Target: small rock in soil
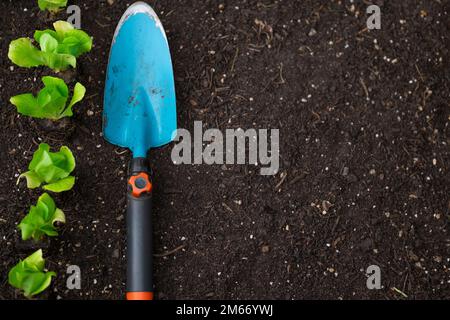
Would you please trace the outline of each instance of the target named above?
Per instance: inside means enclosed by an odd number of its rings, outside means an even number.
[[[325,213],[329,211],[329,210],[333,205],[332,203],[326,200],[323,200],[322,203],[322,209]]]
[[[317,31],[313,28],[309,31],[308,36],[311,37],[312,37],[316,35],[317,33]]]
[[[349,168],[348,167],[344,167],[342,171],[342,175],[345,176],[347,176],[349,172]]]

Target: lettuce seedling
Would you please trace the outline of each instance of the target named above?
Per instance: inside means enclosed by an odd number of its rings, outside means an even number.
[[[36,31],[33,38],[40,44],[40,50],[34,46],[29,38],[22,38],[15,40],[10,43],[8,55],[9,59],[18,66],[27,68],[41,66],[47,66],[58,72],[66,70],[70,67],[76,68],[76,58],[82,54],[90,51],[92,47],[92,38],[84,31],[75,29],[71,24],[65,21],[58,21],[53,24],[55,30],[50,30]]]
[[[25,177],[27,181],[27,187],[31,189],[39,187],[44,184],[43,189],[54,192],[61,192],[69,190],[72,188],[75,182],[75,177],[69,175],[75,168],[75,160],[73,155],[69,148],[65,146],[61,147],[59,152],[50,152],[49,144],[41,143],[37,151],[33,154],[33,158],[28,167],[29,171],[26,172],[20,175],[18,181],[19,182],[21,178]]]
[[[39,197],[36,206],[31,206],[30,210],[27,215],[23,218],[18,227],[21,231],[22,239],[25,240],[32,238],[36,241],[42,240],[45,235],[52,237],[57,236],[58,233],[54,225],[57,222],[65,223],[65,216],[63,211],[56,207],[55,203],[51,196],[45,193]]]
[[[72,108],[74,105],[83,99],[86,91],[86,88],[81,83],[76,83],[71,101],[66,107],[69,94],[68,87],[62,79],[46,76],[41,79],[45,86],[38,94],[37,97],[30,93],[18,95],[11,98],[10,102],[17,107],[17,110],[20,114],[42,119],[58,120],[64,117],[70,117],[73,115]]]
[[[23,260],[22,260],[9,271],[8,278],[9,284],[16,288],[23,290],[24,295],[28,298],[40,293],[46,289],[50,285],[52,276],[56,276],[56,272],[44,272],[45,262],[42,256],[42,250],[40,249]]]
[[[43,10],[48,10],[52,12],[57,12],[61,9],[60,8],[67,6],[67,4],[68,0],[38,0],[38,5],[40,9],[40,10],[45,11]]]

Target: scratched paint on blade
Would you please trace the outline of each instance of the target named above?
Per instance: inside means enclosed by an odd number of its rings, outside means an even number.
[[[150,94],[153,95],[157,95],[161,93],[163,91],[159,88],[157,88],[151,87],[150,90]]]
[[[128,8],[124,15],[122,17],[115,31],[113,38],[112,44],[114,44],[119,33],[121,26],[132,16],[141,13],[145,14],[152,18],[155,22],[156,27],[160,30],[164,37],[167,43],[168,42],[166,34],[163,26],[157,15],[153,9],[147,4],[143,2],[137,2]]]

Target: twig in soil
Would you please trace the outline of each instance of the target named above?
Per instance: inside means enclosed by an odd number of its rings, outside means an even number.
[[[432,94],[432,92],[427,86],[426,88],[422,95],[422,106],[421,106],[423,110],[425,109],[427,100],[429,99]]]
[[[415,64],[415,67],[423,83],[424,82],[425,82],[424,78],[417,64]]]
[[[283,76],[283,63],[280,63],[279,68],[278,66],[279,70],[279,75],[280,81],[276,82],[276,84],[282,84],[286,83],[286,82]]]
[[[395,292],[396,292],[400,294],[405,298],[408,298],[408,296],[402,291],[395,287],[392,287],[394,288],[390,288]]]
[[[32,142],[37,146],[40,144],[33,138],[32,137]]]
[[[357,35],[359,35],[368,31],[368,28],[367,27],[363,29],[358,32]]]
[[[276,4],[267,4],[260,2],[258,2],[257,5],[258,8],[262,7],[264,9],[270,9],[277,6],[279,4],[274,3]]]
[[[159,254],[154,254],[155,257],[163,257],[168,256],[184,248],[185,247],[184,243],[183,245],[181,245],[172,250]]]
[[[409,276],[409,273],[407,273],[405,277],[405,279],[402,290],[405,291],[405,290]]]
[[[223,206],[229,211],[234,214],[234,211],[224,202],[223,201],[222,206]]]
[[[124,149],[126,150],[118,151],[117,149],[113,151],[118,155],[121,155],[127,153],[128,150]]]
[[[369,93],[366,85],[363,79],[363,78],[360,77],[360,82],[363,88],[365,94],[367,98],[368,100],[369,98]]]
[[[338,225],[340,220],[340,216],[338,216],[332,228],[331,233],[331,234],[335,234],[334,233]]]
[[[219,92],[229,91],[230,89],[231,88],[227,86],[225,87],[216,87],[215,89],[215,93],[221,93]],[[217,98],[220,98],[218,95]]]
[[[309,175],[309,172],[303,171],[305,172],[302,172],[294,177],[289,183],[289,185],[293,185],[295,184],[306,176]]]
[[[321,119],[320,115],[316,112],[315,111],[311,111],[311,112],[313,115],[317,120],[313,122],[314,124],[320,121]]]
[[[312,12],[312,16],[313,16],[317,17],[318,21],[320,18],[320,13],[324,8],[327,5],[323,4],[318,8],[318,9]]]
[[[236,61],[239,53],[239,48],[236,48],[236,51],[233,59],[232,62],[230,70],[230,74],[232,74],[234,70]]]
[[[273,28],[269,24],[264,21],[260,20],[256,18],[254,21],[255,25],[258,27],[257,34],[258,38],[260,37],[261,33],[265,34],[267,38],[266,43],[266,45],[270,44],[272,42],[273,38]]]
[[[274,189],[276,190],[280,188],[279,187],[283,184],[287,177],[287,172],[283,172],[282,174],[281,172],[281,179],[275,187]]]
[[[232,97],[235,99],[239,99],[244,101],[248,101],[248,99],[241,95],[237,94],[236,94]]]
[[[102,24],[96,19],[94,20],[96,24],[103,28],[109,27],[111,25],[109,24]]]
[[[85,100],[89,100],[99,95],[97,94],[99,93],[94,93],[96,94],[93,94],[85,98]]]

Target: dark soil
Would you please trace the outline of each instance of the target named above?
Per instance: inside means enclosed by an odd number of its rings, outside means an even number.
[[[272,1],[240,0],[208,1],[168,0],[151,2],[167,30],[173,57],[178,98],[179,127],[192,129],[194,120],[201,120],[206,128],[280,128],[281,170],[276,176],[262,177],[254,166],[173,165],[170,159],[171,146],[150,152],[155,188],[155,282],[158,299],[368,299],[405,299],[394,287],[412,299],[450,298],[449,211],[449,141],[448,134],[450,91],[448,1],[376,1],[382,9],[382,30],[366,31],[366,1]],[[25,69],[13,66],[7,57],[9,41],[51,26],[38,11],[35,0],[7,1],[0,2],[1,47],[0,90],[1,106],[0,143],[0,299],[21,298],[7,283],[7,270],[33,250],[21,242],[17,224],[42,191],[29,191],[23,183],[16,186],[17,175],[25,170],[40,140],[57,147],[68,144],[77,158],[77,183],[73,190],[56,196],[57,203],[65,212],[68,220],[58,237],[43,245],[48,268],[59,273],[50,290],[38,298],[59,299],[123,299],[125,272],[125,219],[126,166],[130,153],[106,143],[101,135],[102,99],[108,52],[115,26],[130,1],[69,1],[82,7],[82,27],[95,38],[92,52],[80,58],[75,81],[81,81],[88,89],[86,100],[75,107],[74,132],[67,136],[39,130],[32,120],[18,115],[8,99],[13,95],[40,89],[40,76],[52,74],[47,68]],[[382,290],[367,290],[365,268],[374,264],[382,268]],[[66,267],[75,264],[82,269],[82,290],[66,290]]]

